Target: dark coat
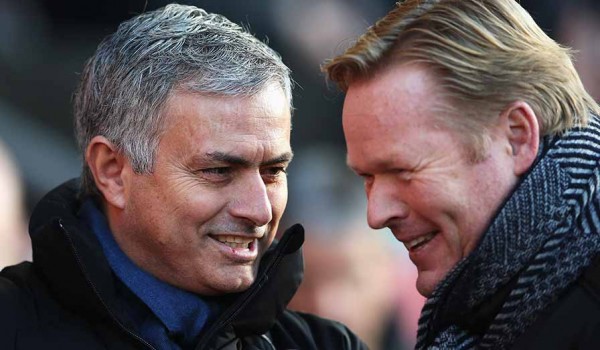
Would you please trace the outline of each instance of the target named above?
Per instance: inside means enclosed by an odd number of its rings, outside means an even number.
[[[518,350],[537,349],[560,350],[558,349],[597,350],[600,345],[600,260],[596,259],[595,264],[590,267],[578,281],[574,284],[529,327],[522,336],[518,338],[514,345],[513,349]]]
[[[34,263],[24,263],[4,269],[0,274],[0,350],[17,349],[154,349],[151,345],[138,335],[134,325],[129,322],[116,296],[116,282],[99,243],[87,225],[79,220],[76,215],[79,205],[77,198],[77,181],[71,181],[50,192],[36,207],[30,223]],[[216,320],[205,327],[196,349],[365,349],[365,345],[344,326],[339,323],[284,309],[300,284],[303,275],[301,248],[304,237],[302,226],[296,225],[290,229],[274,247],[264,256],[256,282],[245,292],[221,298],[226,307]]]
[[[512,345],[510,349],[517,350],[541,349],[554,350],[597,350],[600,343],[600,259],[596,259],[595,263],[550,306],[543,313]],[[500,307],[516,283],[514,278],[503,288],[491,298],[461,320],[460,325],[474,334],[484,334],[495,317]]]

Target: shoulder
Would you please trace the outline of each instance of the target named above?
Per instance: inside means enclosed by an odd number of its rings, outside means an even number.
[[[31,282],[35,275],[32,264],[29,262],[25,262],[20,264],[4,268],[0,273],[0,302],[2,306],[11,309],[22,300],[23,297],[29,294]]]
[[[20,264],[8,267],[4,269],[0,272],[0,310],[4,310],[0,314],[0,329],[4,326],[22,328],[35,326],[41,323],[48,323],[63,318],[62,309],[58,302],[54,300],[46,284],[44,279],[37,274],[34,264],[29,262],[25,262]]]
[[[596,256],[589,267],[585,271],[578,281],[579,283],[588,294],[588,296],[595,300],[597,304],[600,304],[600,256]]]
[[[11,310],[16,314],[23,314],[27,312],[34,313],[33,305],[35,304],[36,295],[40,294],[45,288],[36,273],[32,263],[28,262],[24,262],[20,264],[4,268],[0,273],[0,309],[5,310]],[[4,318],[14,315],[8,315],[4,311],[0,317]]]
[[[0,311],[0,329],[2,330],[0,340],[0,348],[5,348],[4,346],[13,341],[18,329],[24,326],[31,317],[35,316],[35,309],[30,284],[34,274],[32,264],[26,262],[18,265],[7,267],[0,272]]]
[[[98,349],[98,336],[84,318],[80,317],[64,308],[53,296],[43,277],[38,274],[34,263],[24,263],[6,268],[0,272],[0,350],[17,348],[30,349]]]
[[[287,338],[292,339],[300,349],[367,349],[367,346],[351,331],[346,326],[339,322],[319,317],[315,315],[294,311],[286,310],[270,332],[273,338],[275,345],[281,340]]]

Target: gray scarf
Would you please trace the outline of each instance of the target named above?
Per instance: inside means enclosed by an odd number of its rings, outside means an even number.
[[[523,331],[578,278],[600,250],[600,197],[596,189],[600,184],[600,121],[595,117],[591,117],[588,127],[573,129],[562,136],[544,137],[536,163],[501,208],[476,249],[455,267],[438,286],[423,308],[420,321],[416,349],[507,349]],[[466,324],[472,321],[471,315],[481,308],[492,308],[494,317],[479,330]],[[489,301],[498,299],[497,295],[503,295],[497,305]]]

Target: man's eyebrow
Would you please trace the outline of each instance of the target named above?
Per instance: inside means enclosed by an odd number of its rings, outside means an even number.
[[[287,152],[282,154],[277,157],[273,158],[262,163],[262,165],[272,165],[280,163],[290,163],[293,157],[293,153],[291,152]]]
[[[389,169],[391,168],[398,169],[397,165],[395,165],[393,161],[389,159],[374,159],[369,162],[370,163],[358,165],[351,162],[349,155],[346,155],[346,163],[347,167],[355,173],[360,176],[364,171],[359,166],[366,166],[370,169]]]
[[[206,156],[209,160],[220,162],[247,167],[253,164],[247,159],[234,155],[228,153],[218,152],[211,152],[206,154]],[[286,152],[285,153],[261,163],[262,166],[267,165],[271,165],[281,163],[290,162],[293,157],[293,152]]]

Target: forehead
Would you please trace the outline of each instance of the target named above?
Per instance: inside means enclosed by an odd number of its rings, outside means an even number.
[[[413,63],[401,63],[377,70],[374,75],[357,81],[349,86],[346,96],[344,108],[344,115],[351,114],[355,110],[362,112],[367,109],[377,115],[396,112],[404,113],[408,110],[418,112],[423,110],[441,106],[441,89],[437,79],[425,66]],[[368,103],[374,100],[378,103]]]
[[[229,152],[237,149],[241,151],[257,146],[275,152],[280,148],[289,146],[291,123],[290,106],[283,90],[274,84],[251,96],[219,96],[202,94],[183,91],[175,91],[168,99],[163,113],[164,127],[160,143],[159,150],[166,147],[179,148],[179,152]]]
[[[278,84],[272,83],[256,93],[251,95],[237,95],[213,94],[190,91],[182,89],[177,89],[171,92],[165,104],[163,115],[165,120],[163,124],[167,127],[175,123],[191,121],[189,117],[195,115],[201,118],[195,118],[194,123],[202,123],[225,118],[236,119],[241,123],[257,118],[274,121],[280,117],[289,118],[290,105],[284,91]]]
[[[442,111],[444,105],[434,79],[430,73],[420,66],[411,64],[393,66],[379,72],[373,77],[357,82],[349,87],[344,103],[343,116],[344,130],[348,139],[353,142],[355,136],[361,140],[367,137],[378,137],[382,134],[395,133],[405,129],[410,129],[437,122],[436,116]]]
[[[360,161],[368,159],[375,163],[386,163],[400,154],[415,153],[430,145],[433,139],[448,131],[441,123],[440,115],[447,109],[434,77],[423,67],[412,64],[405,64],[391,67],[366,80],[357,82],[349,87],[344,104],[343,117],[343,125],[348,151],[348,161],[351,167]]]

